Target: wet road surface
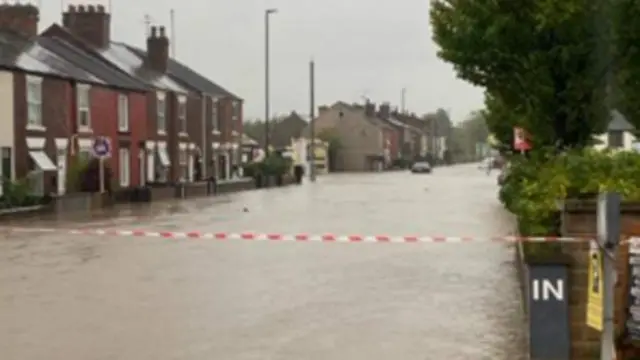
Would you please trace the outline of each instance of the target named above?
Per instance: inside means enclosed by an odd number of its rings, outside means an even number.
[[[0,357],[4,360],[176,360],[213,359],[238,360],[293,360],[460,359],[523,360],[523,321],[511,246],[501,244],[473,243],[458,244],[294,243],[115,237],[87,237],[56,234],[4,234],[0,240]],[[223,197],[168,203],[98,215],[76,224],[68,220],[63,226],[138,228],[150,230],[291,232],[350,234],[485,236],[508,234],[513,225],[496,200],[496,180],[471,166],[437,169],[432,176],[397,173],[328,176],[313,185],[241,193]],[[30,226],[52,226],[54,222],[43,220]]]

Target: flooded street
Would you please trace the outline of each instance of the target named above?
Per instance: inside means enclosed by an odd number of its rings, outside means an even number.
[[[524,359],[524,327],[511,245],[491,243],[318,243],[230,241],[112,236],[77,236],[59,233],[32,234],[4,234],[0,240],[0,351],[2,360],[302,360],[387,360],[462,359],[513,360]],[[507,235],[514,227],[498,202],[496,179],[470,165],[436,169],[433,175],[413,175],[407,172],[353,175],[333,175],[321,178],[316,184],[234,194],[227,196],[153,205],[149,207],[98,216],[82,222],[67,221],[64,226],[180,231],[306,233],[475,236]],[[60,226],[46,220],[28,226]]]

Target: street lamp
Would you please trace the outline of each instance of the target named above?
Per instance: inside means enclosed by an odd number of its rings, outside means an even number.
[[[269,124],[270,102],[270,89],[269,66],[269,42],[270,38],[269,33],[269,18],[271,14],[277,13],[277,9],[273,8],[265,10],[265,154],[269,154],[270,132]]]

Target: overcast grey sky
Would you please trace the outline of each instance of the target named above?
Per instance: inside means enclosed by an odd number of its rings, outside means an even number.
[[[429,25],[429,1],[425,0],[187,0],[112,0],[112,39],[141,46],[145,44],[144,15],[148,14],[156,23],[170,27],[170,8],[176,9],[176,47],[178,59],[245,99],[245,118],[264,118],[264,9],[274,7],[280,11],[271,17],[271,108],[273,113],[286,113],[292,110],[307,114],[309,110],[308,63],[312,56],[316,62],[316,105],[342,100],[351,102],[362,101],[363,94],[376,102],[388,101],[400,107],[401,89],[406,88],[406,105],[409,110],[420,114],[432,111],[439,107],[450,110],[454,121],[460,121],[471,111],[482,108],[482,91],[456,78],[451,67],[436,58],[436,46],[432,43]],[[60,22],[61,0],[42,0],[41,30],[53,22]],[[109,0],[63,0],[64,4],[73,3],[109,4]]]

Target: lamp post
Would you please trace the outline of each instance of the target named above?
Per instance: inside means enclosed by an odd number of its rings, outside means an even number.
[[[265,10],[265,155],[268,155],[269,151],[270,135],[269,119],[270,107],[270,80],[269,73],[270,69],[269,62],[269,44],[270,40],[269,31],[269,21],[270,15],[277,13],[277,9],[273,8]]]

